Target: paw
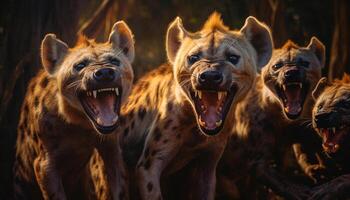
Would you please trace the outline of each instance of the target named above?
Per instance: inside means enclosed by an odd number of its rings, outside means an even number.
[[[320,165],[310,165],[305,169],[305,173],[315,182],[313,183],[318,183],[326,181],[326,168],[324,166]]]

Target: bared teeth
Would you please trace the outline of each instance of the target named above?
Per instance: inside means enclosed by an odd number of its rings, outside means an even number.
[[[332,133],[335,134],[336,132],[336,128],[334,127],[332,127]]]
[[[119,89],[118,88],[114,88],[116,95],[119,96]]]
[[[301,89],[302,87],[302,83],[300,83],[298,84]]]
[[[219,121],[218,121],[215,123],[218,128],[222,123],[222,120],[221,120]]]
[[[224,97],[225,97],[227,92],[218,92],[218,100],[220,100]]]
[[[199,99],[202,99],[202,92],[200,91],[198,91],[198,95]]]
[[[93,97],[96,98],[97,96],[97,91],[95,90],[93,90]]]
[[[284,91],[286,90],[286,85],[284,85],[282,86]]]
[[[195,92],[195,97],[199,96],[198,95],[198,91],[197,90],[193,91]]]
[[[198,120],[200,125],[203,126],[205,126],[206,125],[204,121],[202,121],[201,116],[199,116],[199,120]]]

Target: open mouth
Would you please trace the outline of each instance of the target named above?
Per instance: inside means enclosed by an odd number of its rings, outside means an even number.
[[[94,90],[84,91],[79,92],[79,99],[85,112],[97,131],[102,134],[107,134],[112,132],[117,127],[120,110],[121,98],[121,94],[122,92],[120,88],[116,87],[117,88],[102,88]]]
[[[288,118],[293,119],[295,119],[300,116],[301,112],[302,113],[304,101],[305,101],[308,89],[308,85],[307,83],[297,82],[292,82],[290,83],[285,83],[281,86],[276,86],[276,90],[279,97],[282,101],[283,105],[283,109]]]
[[[194,90],[190,91],[190,95],[194,103],[195,107],[195,111],[197,116],[197,120],[199,127],[204,134],[209,135],[215,135],[220,132],[223,126],[227,114],[230,109],[232,102],[237,91],[237,87],[238,86],[234,85],[227,91],[200,90]]]
[[[336,127],[324,128],[320,128],[318,129],[320,134],[322,137],[323,142],[322,146],[324,150],[328,153],[335,153],[339,150],[340,146],[341,141],[342,142],[344,137],[347,133],[347,131],[345,127],[343,126],[341,127]]]

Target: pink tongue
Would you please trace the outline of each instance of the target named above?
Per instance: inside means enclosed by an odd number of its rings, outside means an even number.
[[[213,130],[217,127],[215,123],[221,120],[221,116],[217,113],[217,107],[220,106],[216,104],[218,104],[217,97],[217,93],[206,92],[202,92],[202,97],[201,101],[205,108],[206,108],[204,112],[203,111],[201,115],[202,121],[206,122],[205,123],[205,128],[211,130]]]
[[[112,94],[98,94],[96,99],[94,98],[89,98],[89,102],[94,106],[94,110],[96,115],[96,121],[99,125],[104,126],[111,126],[115,124],[118,118],[118,114],[114,111],[115,109],[116,96]]]
[[[285,91],[284,90],[287,101],[285,105],[286,112],[287,112],[290,114],[296,115],[297,114],[301,111],[301,102],[300,97],[301,89],[297,87],[293,86],[292,86],[287,87]]]

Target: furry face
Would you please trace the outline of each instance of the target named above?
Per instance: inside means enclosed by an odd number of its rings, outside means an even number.
[[[315,105],[313,109],[312,121],[313,127],[317,130],[318,134],[322,137],[323,141],[323,147],[326,152],[330,154],[334,154],[346,146],[347,148],[350,143],[350,135],[348,134],[350,130],[350,81],[349,76],[345,75],[342,81],[336,81],[332,84],[329,84],[325,78],[321,79],[318,84],[314,91],[314,96],[317,100]]]
[[[98,44],[92,41],[86,39],[75,48],[69,49],[65,43],[59,40],[52,34],[47,35],[42,43],[42,61],[45,69],[52,77],[56,79],[59,90],[59,97],[61,105],[67,103],[68,105],[82,112],[89,119],[93,126],[99,133],[106,134],[111,132],[117,127],[121,104],[126,98],[130,91],[133,79],[133,71],[131,65],[134,55],[134,45],[132,33],[124,22],[117,22],[113,27],[108,42],[102,44]]]
[[[289,41],[280,49],[275,50],[271,59],[271,60],[267,66],[263,68],[262,73],[264,83],[273,95],[275,100],[279,102],[282,108],[284,115],[289,119],[296,119],[302,115],[304,107],[309,100],[311,100],[311,92],[317,83],[321,76],[321,70],[324,65],[325,55],[325,47],[317,38],[313,37],[307,47],[300,47],[290,41]]]
[[[269,28],[262,24],[252,17],[247,18],[246,22],[240,31],[232,31],[223,24],[219,14],[213,13],[209,18],[200,32],[191,33],[184,29],[180,19],[178,18],[170,25],[167,35],[167,49],[168,57],[173,66],[174,76],[180,88],[180,96],[185,98],[192,105],[200,130],[207,135],[216,135],[224,128],[227,116],[233,116],[233,111],[236,104],[246,95],[248,91],[253,85],[258,68],[267,63],[271,55],[272,47],[273,46],[270,33]]]

